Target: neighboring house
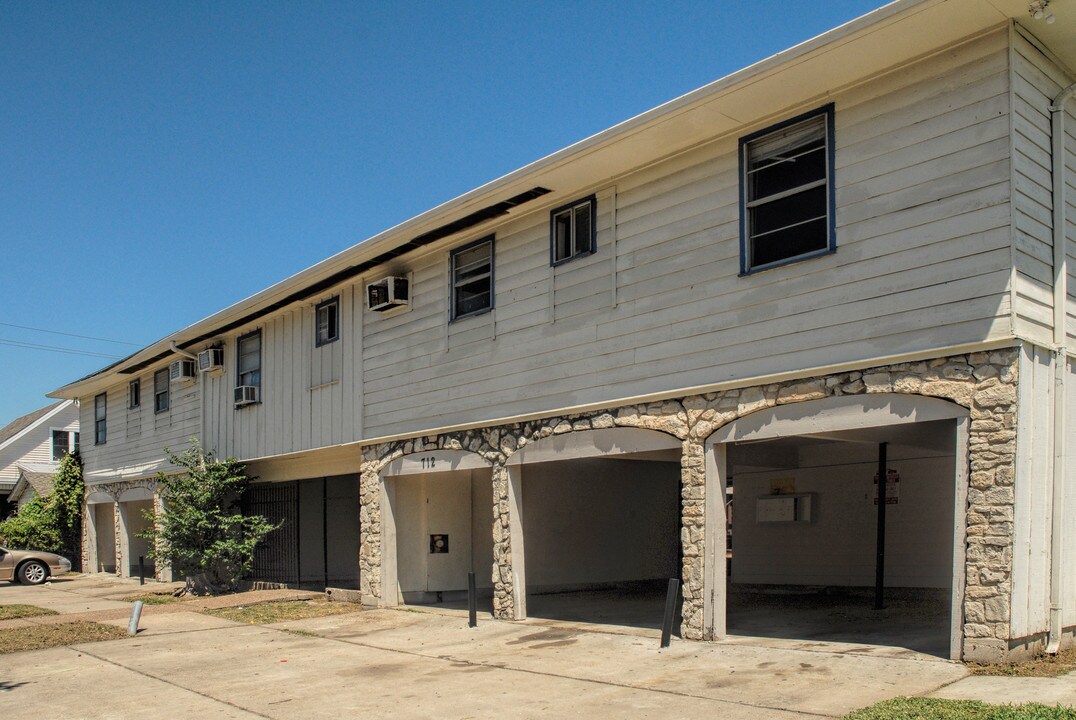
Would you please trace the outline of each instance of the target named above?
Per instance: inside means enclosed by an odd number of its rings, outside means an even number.
[[[46,473],[50,475],[58,469],[59,461],[65,454],[79,451],[79,411],[77,403],[72,400],[62,400],[18,418],[0,429],[0,502],[9,504],[8,511],[14,508],[15,498],[13,492],[19,482],[21,470],[19,465],[31,469],[31,473]],[[29,499],[26,495],[20,492],[21,497]],[[39,487],[36,483],[27,488]],[[6,511],[1,514],[6,517]]]
[[[259,552],[256,577],[292,584],[358,588],[364,603],[381,606],[449,599],[466,589],[470,570],[497,618],[522,619],[559,591],[636,586],[674,576],[682,580],[681,633],[686,639],[721,640],[760,588],[860,588],[913,597],[924,604],[907,627],[892,618],[850,628],[843,638],[868,643],[871,630],[928,634],[938,653],[992,662],[1073,640],[1076,611],[1076,464],[1067,456],[1076,428],[1075,287],[1068,278],[1076,247],[1076,104],[1064,94],[1076,79],[1076,4],[1057,1],[1053,25],[1031,19],[1026,0],[901,0],[578,143],[392,228],[52,394],[81,401],[87,486],[86,567],[132,573],[141,510],[155,506],[155,472],[172,470],[161,448],[181,451],[192,436],[220,456],[237,456],[258,479],[246,508],[287,522]],[[726,563],[726,495],[736,486],[732,568]],[[609,591],[592,615],[606,618],[626,596]],[[875,475],[887,478],[880,503]]]
[[[19,472],[19,476],[8,500],[10,504],[16,508],[21,507],[34,498],[48,495],[52,492],[54,484],[54,474],[57,468],[54,464],[26,464],[20,463],[17,465]]]

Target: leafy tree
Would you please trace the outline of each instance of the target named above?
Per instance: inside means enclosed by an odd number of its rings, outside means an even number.
[[[185,593],[210,594],[234,590],[243,576],[251,570],[255,546],[277,527],[263,516],[244,516],[237,505],[251,482],[243,467],[233,457],[217,461],[194,440],[191,447],[179,456],[164,449],[172,464],[185,468],[185,472],[172,475],[158,473],[163,510],[157,517],[147,512],[151,525],[141,536],[150,541],[150,557],[167,562],[176,573],[186,577]]]
[[[13,547],[33,549],[60,553],[72,560],[73,566],[78,569],[81,557],[82,508],[85,491],[81,466],[78,456],[70,454],[63,457],[54,478],[53,491],[47,495],[35,497],[20,508],[12,518],[0,523],[0,540]]]

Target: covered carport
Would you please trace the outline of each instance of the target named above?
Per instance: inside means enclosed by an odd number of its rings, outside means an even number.
[[[86,497],[87,547],[88,555],[87,570],[91,572],[104,573],[115,573],[117,564],[116,551],[115,498],[104,492],[91,490]]]
[[[714,636],[749,636],[818,643],[838,642],[896,647],[959,659],[962,638],[968,451],[968,410],[937,398],[887,394],[841,396],[775,407],[742,417],[716,431],[706,442],[708,485],[722,498],[731,486],[735,491],[736,513],[731,525],[731,563],[712,563]],[[715,558],[725,555],[725,532],[713,533]],[[723,528],[724,514],[716,503],[708,527]],[[886,477],[884,502],[879,502],[877,478]]]
[[[516,573],[517,616],[655,629],[660,627],[668,579],[680,577],[681,559],[681,441],[666,433],[636,428],[606,428],[556,434],[525,445],[509,458],[508,469],[518,526],[512,537],[513,567]]]
[[[118,510],[120,553],[124,560],[121,574],[125,577],[139,577],[142,572],[150,579],[155,578],[155,561],[150,557],[151,543],[143,536],[153,525],[155,515],[153,490],[145,487],[133,487],[121,492],[116,505]]]

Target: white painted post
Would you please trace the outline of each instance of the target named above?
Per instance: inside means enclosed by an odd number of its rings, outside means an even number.
[[[953,527],[953,561],[951,591],[951,621],[950,660],[961,660],[963,647],[964,602],[967,569],[966,554],[967,510],[969,481],[969,417],[960,417],[955,420],[955,463],[954,486]]]
[[[379,607],[395,607],[401,604],[401,596],[398,578],[397,533],[395,514],[396,500],[395,496],[396,486],[394,478],[382,475],[380,479],[380,508],[381,522],[380,555],[381,595],[377,603]]]
[[[522,519],[522,474],[523,470],[521,464],[506,467],[508,474],[509,526],[511,555],[513,578],[513,620],[523,620],[527,618],[526,599],[526,591],[525,552]]]
[[[727,450],[725,444],[719,443],[709,447],[705,453],[705,509],[704,540],[705,554],[703,559],[704,605],[704,618],[703,639],[708,640],[723,640],[727,633],[726,619],[727,607],[726,578],[727,573],[726,564],[727,541],[726,534],[727,521],[725,504],[727,481]]]

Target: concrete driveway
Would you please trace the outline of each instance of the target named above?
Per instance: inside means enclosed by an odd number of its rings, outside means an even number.
[[[783,648],[739,638],[735,642],[710,644],[674,641],[672,648],[660,651],[655,638],[598,631],[599,627],[535,620],[518,623],[484,621],[471,630],[462,616],[397,610],[366,611],[266,626],[243,625],[179,609],[143,618],[145,631],[136,638],[8,655],[0,658],[0,716],[7,718],[153,718],[180,713],[193,717],[336,718],[353,716],[412,718],[561,717],[644,718],[649,717],[796,718],[835,716],[895,695],[928,694],[967,675],[962,665],[920,656],[882,656],[869,646],[837,646],[825,649]],[[0,603],[33,602],[34,588],[21,588],[17,598],[0,585]]]

